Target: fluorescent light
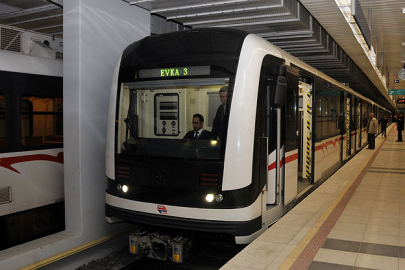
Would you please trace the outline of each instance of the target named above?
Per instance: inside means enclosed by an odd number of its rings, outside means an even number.
[[[193,14],[189,13],[167,17],[167,19],[173,19],[186,18],[202,16],[213,15],[229,13],[234,13],[246,11],[251,11],[277,8],[281,8],[284,6],[280,5],[268,5],[264,6],[246,7],[236,9],[220,10],[214,11],[204,12]]]
[[[152,13],[156,13],[174,11],[185,10],[189,9],[198,8],[211,7],[223,5],[232,4],[243,2],[247,2],[250,0],[228,0],[224,1],[219,1],[211,3],[204,3],[189,5],[181,6],[166,8],[151,10]]]
[[[292,14],[288,12],[285,13],[269,14],[253,16],[237,17],[228,18],[220,19],[209,20],[203,21],[199,21],[189,22],[186,24],[191,25],[208,24],[225,22],[242,21],[247,21],[251,20],[268,18],[280,16],[287,16]]]

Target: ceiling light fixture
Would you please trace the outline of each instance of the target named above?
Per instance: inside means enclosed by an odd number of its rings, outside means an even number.
[[[129,5],[134,5],[147,2],[152,2],[155,0],[136,0],[138,1],[129,2]]]
[[[403,8],[402,9],[402,13],[405,13],[405,7]]]
[[[268,18],[276,17],[287,16],[291,15],[291,13],[288,12],[284,13],[270,14],[253,16],[237,17],[230,18],[218,19],[202,21],[189,22],[186,24],[191,25],[207,24],[218,23],[226,22],[241,21],[247,21]]]
[[[213,3],[204,3],[189,5],[181,6],[166,8],[159,9],[153,10],[152,8],[151,13],[160,13],[172,11],[186,10],[189,9],[197,8],[214,7],[222,5],[235,4],[243,2],[247,2],[250,0],[228,0],[226,1],[220,1]]]
[[[354,35],[361,47],[362,47],[365,54],[368,58],[376,73],[380,80],[383,84],[386,84],[386,80],[385,78],[381,73],[377,66],[376,61],[377,58],[373,48],[369,48],[359,28],[352,15],[348,10],[351,10],[351,4],[354,3],[354,0],[349,1],[347,0],[335,0],[337,6],[338,6],[346,20]]]
[[[299,18],[295,18],[291,19],[287,19],[270,21],[260,21],[256,22],[240,23],[231,24],[221,25],[212,25],[212,27],[232,27],[245,26],[260,25],[264,25],[268,24],[268,25],[272,24],[283,23],[292,22],[296,22],[300,20]]]
[[[237,9],[221,10],[205,12],[195,13],[197,14],[191,14],[188,12],[185,14],[176,15],[167,17],[168,20],[173,19],[188,18],[193,17],[204,16],[222,14],[229,13],[233,13],[250,11],[254,11],[268,9],[283,8],[283,5],[267,5],[265,6],[245,7]]]

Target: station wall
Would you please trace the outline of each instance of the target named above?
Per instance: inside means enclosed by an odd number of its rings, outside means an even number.
[[[128,226],[128,224],[108,225],[104,216],[105,191],[106,187],[105,164],[105,144],[109,96],[113,71],[120,55],[127,45],[150,34],[150,13],[146,10],[129,5],[123,1],[99,0],[70,0],[64,2],[64,31],[63,54],[64,98],[63,102],[64,112],[64,152],[66,231],[39,239],[8,250],[0,255],[0,269],[16,269],[29,266],[28,268],[36,267],[46,261],[52,260],[61,254],[75,251],[92,244]],[[90,258],[82,258],[83,261],[90,261]],[[104,256],[100,250],[98,256]],[[69,269],[74,269],[72,264]]]

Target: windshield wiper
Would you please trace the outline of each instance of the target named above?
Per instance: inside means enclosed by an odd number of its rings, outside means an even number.
[[[128,118],[125,118],[125,122],[127,127],[127,131],[129,129],[130,132],[135,141],[142,153],[144,157],[147,161],[148,163],[155,173],[157,178],[161,179],[166,178],[166,176],[164,172],[163,172],[155,161],[153,161],[146,151],[144,147],[141,143],[139,139]]]

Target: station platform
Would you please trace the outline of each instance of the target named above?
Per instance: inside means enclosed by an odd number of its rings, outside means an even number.
[[[318,270],[322,269],[345,270],[387,269],[392,270],[405,268],[405,142],[397,142],[397,131],[394,123],[387,130],[387,137],[377,136],[375,150],[363,149],[339,170],[258,238],[220,269],[222,270],[249,269],[302,269]]]

